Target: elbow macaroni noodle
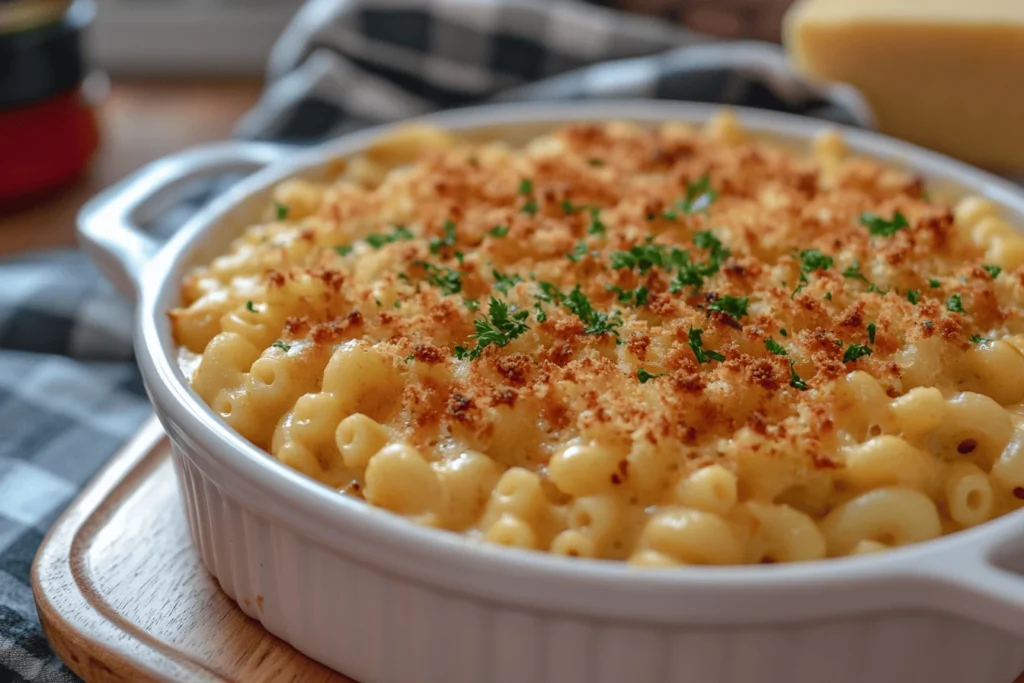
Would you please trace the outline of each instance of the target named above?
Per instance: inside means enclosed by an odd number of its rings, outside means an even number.
[[[1024,241],[989,199],[967,196],[952,207],[927,193],[921,178],[851,155],[839,132],[816,137],[807,157],[755,140],[729,113],[703,127],[667,123],[654,131],[624,122],[565,126],[516,149],[502,142],[468,143],[426,126],[403,127],[356,158],[336,164],[337,178],[283,181],[272,193],[265,217],[242,234],[226,254],[194,270],[183,282],[181,306],[169,314],[194,391],[237,431],[287,465],[344,493],[424,524],[512,546],[569,556],[623,560],[642,567],[803,561],[877,552],[972,527],[1024,505]]]

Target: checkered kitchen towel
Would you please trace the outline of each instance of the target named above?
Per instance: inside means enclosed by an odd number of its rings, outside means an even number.
[[[801,81],[790,72],[777,48],[764,44],[715,42],[667,23],[572,0],[310,0],[288,27],[271,56],[265,95],[237,127],[240,137],[309,143],[371,123],[399,119],[443,108],[485,101],[647,97],[731,103],[796,112],[870,127],[871,115],[855,92],[839,87],[824,88]],[[130,310],[78,252],[60,252],[0,261],[0,680],[67,681],[76,679],[51,653],[39,629],[29,586],[30,563],[46,529],[87,480],[142,422],[149,411],[130,349]],[[224,184],[188,198],[153,229],[171,232]]]

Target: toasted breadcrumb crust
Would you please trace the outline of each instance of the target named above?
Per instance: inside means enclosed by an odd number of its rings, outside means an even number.
[[[219,312],[251,302],[256,311],[278,291],[301,284],[308,289],[280,330],[279,339],[295,353],[318,356],[356,338],[390,359],[404,381],[400,406],[389,424],[398,439],[430,452],[451,441],[487,452],[498,428],[514,411],[520,444],[505,463],[541,471],[552,454],[574,438],[596,441],[625,455],[646,447],[665,453],[666,489],[674,472],[717,461],[740,473],[753,453],[808,478],[835,467],[842,415],[856,407],[835,381],[858,369],[874,376],[890,398],[903,394],[903,361],[922,340],[937,339],[941,353],[954,357],[972,346],[971,336],[999,337],[1019,331],[1023,272],[993,276],[983,268],[983,252],[956,231],[950,206],[927,196],[922,178],[855,156],[827,169],[809,157],[759,141],[737,143],[677,124],[652,130],[615,121],[565,126],[517,150],[499,142],[426,149],[388,173],[370,173],[354,162],[336,183],[295,187],[283,218],[254,226],[222,257],[187,276],[183,306],[171,313],[179,340],[197,354],[219,329]],[[673,286],[679,265],[618,267],[615,254],[640,247],[687,252],[686,264],[708,264],[700,286]],[[492,297],[526,328],[479,349],[478,324],[492,322]],[[565,302],[576,286],[605,325],[602,329]],[[864,213],[892,222],[899,213],[908,224],[890,234],[871,234]],[[814,249],[832,260],[825,268],[807,266]],[[871,353],[849,360],[850,345],[866,346]],[[184,326],[204,324],[206,332],[186,338]],[[631,473],[624,465],[615,482],[628,487]],[[747,299],[743,313],[721,304]],[[786,355],[768,351],[766,339],[778,344]],[[695,351],[692,331],[702,331]],[[699,356],[709,350],[723,360]]]

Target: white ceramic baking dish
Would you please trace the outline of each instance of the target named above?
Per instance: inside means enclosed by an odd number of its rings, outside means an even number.
[[[571,559],[481,544],[450,533],[425,528],[343,496],[279,463],[232,431],[193,393],[178,368],[166,312],[178,302],[180,277],[192,265],[220,253],[266,203],[270,187],[287,176],[322,177],[330,159],[361,151],[382,129],[346,136],[303,152],[237,141],[193,150],[154,163],[91,201],[81,212],[80,241],[111,281],[139,302],[135,349],[147,389],[173,444],[180,488],[194,542],[209,570],[245,612],[304,653],[364,683],[718,683],[1010,683],[1024,668],[1024,579],[1011,572],[1014,548],[1024,549],[1024,511],[1011,514],[973,530],[883,554],[791,565],[639,570],[618,563]],[[486,106],[425,117],[445,129],[523,137],[563,122],[602,119],[705,121],[716,108],[682,103],[632,102]],[[1012,184],[930,152],[868,132],[847,130],[852,149],[914,168],[930,181],[986,195],[1005,206],[1008,219],[1024,226],[1024,192]],[[255,172],[200,213],[163,247],[136,227],[144,214],[163,210],[174,191],[187,181],[225,171]],[[802,143],[827,124],[820,121],[742,109],[738,116],[750,130]]]

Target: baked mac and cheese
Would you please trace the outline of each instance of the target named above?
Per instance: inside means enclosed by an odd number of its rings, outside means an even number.
[[[246,230],[225,255],[189,274],[171,321],[193,388],[233,428],[280,461],[342,492],[422,523],[512,546],[654,566],[788,562],[873,552],[972,527],[1024,504],[1024,270],[1024,243],[989,201],[974,196],[951,206],[930,196],[919,177],[847,153],[841,136],[825,133],[803,156],[753,139],[725,113],[701,129],[672,123],[650,130],[623,122],[568,125],[516,149],[502,143],[468,143],[424,126],[405,128],[340,166],[335,182],[286,181],[277,187],[264,220]]]

